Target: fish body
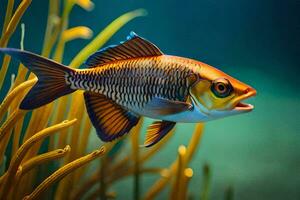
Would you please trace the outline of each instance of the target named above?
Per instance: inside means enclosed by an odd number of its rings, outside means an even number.
[[[191,74],[196,74],[199,69],[200,65],[193,60],[174,56],[164,55],[159,56],[139,58],[129,60],[123,60],[95,68],[79,70],[72,74],[70,74],[66,77],[66,81],[70,83],[72,89],[79,89],[102,94],[111,99],[118,104],[127,109],[139,115],[157,119],[167,119],[178,122],[192,122],[186,116],[181,119],[166,117],[166,115],[160,115],[146,107],[153,98],[160,98],[172,101],[186,101],[189,94],[189,83],[187,77]],[[192,109],[187,111],[186,114],[191,114]]]
[[[150,146],[158,142],[174,127],[177,122],[203,122],[227,116],[251,111],[254,106],[240,102],[245,99],[255,95],[256,91],[251,87],[233,78],[221,71],[204,63],[191,59],[163,54],[155,45],[132,32],[126,41],[116,46],[110,46],[99,51],[88,58],[85,64],[88,69],[73,69],[32,53],[15,49],[4,48],[0,50],[18,59],[38,77],[38,82],[29,92],[23,100],[20,106],[21,109],[33,109],[46,104],[61,96],[71,93],[77,90],[84,90],[84,97],[88,113],[92,123],[96,129],[98,136],[104,141],[111,141],[129,132],[138,122],[141,116],[162,120],[153,123],[147,130],[145,146]]]

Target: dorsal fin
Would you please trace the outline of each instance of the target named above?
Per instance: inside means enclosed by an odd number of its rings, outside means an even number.
[[[84,96],[87,110],[91,121],[96,130],[97,134],[101,140],[106,142],[111,141],[129,132],[133,126],[137,124],[140,118],[129,111],[126,110],[111,100],[107,98],[101,94],[89,92],[84,92]]]
[[[163,54],[160,50],[160,49],[150,42],[140,37],[136,34],[133,32],[131,32],[126,41],[122,42],[118,45],[114,45],[104,48],[90,56],[85,63],[89,68],[98,67],[105,64],[119,60],[124,60],[134,58],[145,57],[154,56],[158,56]]]

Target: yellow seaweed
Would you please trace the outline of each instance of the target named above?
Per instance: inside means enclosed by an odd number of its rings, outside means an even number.
[[[7,8],[6,10],[5,17],[2,30],[2,35],[5,33],[7,26],[11,18],[13,9],[14,1],[15,0],[8,0]]]
[[[83,133],[79,141],[78,149],[77,154],[79,156],[81,156],[85,154],[86,148],[88,146],[88,142],[89,136],[90,135],[92,126],[90,121],[87,115],[84,115],[84,120]],[[78,169],[76,173],[75,174],[74,181],[80,180],[80,178],[83,174],[86,168],[86,166],[81,167],[83,168]]]
[[[45,33],[44,38],[43,47],[41,55],[48,57],[57,38],[59,33],[58,25],[60,20],[58,16],[59,8],[59,0],[50,0],[49,2],[48,11],[47,24]]]
[[[16,11],[10,20],[10,21],[7,26],[6,29],[2,35],[0,41],[0,47],[5,47],[7,44],[11,36],[15,30],[21,18],[26,10],[30,4],[32,0],[23,0],[20,4]],[[3,84],[4,80],[7,70],[10,61],[10,57],[6,55],[5,57],[4,55],[4,59],[0,72],[0,89],[2,89]],[[7,6],[11,6],[10,2]]]
[[[89,11],[91,11],[94,7],[94,3],[92,1],[88,0],[76,0],[76,3],[83,8]]]
[[[5,97],[0,106],[0,120],[2,119],[5,113],[12,102],[17,96],[27,91],[28,88],[32,86],[36,83],[37,79],[34,79],[24,82],[18,86],[14,89]]]
[[[37,166],[56,159],[63,157],[68,153],[69,153],[71,149],[69,145],[68,145],[63,149],[57,149],[34,157],[25,162],[23,163],[25,164],[20,165],[14,178],[13,183],[14,187],[18,188],[19,186],[19,182],[22,177],[31,170]],[[15,193],[12,194],[12,199],[17,199],[17,194]]]
[[[71,60],[70,66],[73,66],[74,68],[78,68],[89,56],[101,47],[107,42],[109,38],[128,22],[135,18],[140,16],[144,16],[148,13],[143,9],[137,9],[139,10],[132,11],[122,15],[116,19],[110,24],[101,32],[95,37],[92,42],[82,49],[72,61]]]
[[[30,159],[20,166],[22,169],[21,174],[23,175],[29,171],[33,168],[38,165],[40,165],[46,162],[52,161],[52,160],[64,157],[68,153],[71,151],[71,147],[68,145],[63,149],[58,149],[51,151],[47,152],[43,154],[38,155]],[[18,173],[17,171],[17,175],[18,177]]]
[[[109,174],[113,174],[109,181],[110,185],[113,182],[130,175],[134,173],[134,168],[127,164],[131,162],[130,156],[126,156],[112,166],[111,167],[108,173]],[[141,165],[157,153],[159,149],[163,147],[167,141],[171,138],[174,132],[174,129],[169,133],[157,144],[150,148],[147,148],[145,153],[142,154],[139,158],[139,165]],[[101,176],[99,172],[95,172],[91,177],[90,179],[83,183],[81,187],[75,192],[71,195],[76,199],[80,199],[84,193],[87,193],[89,189],[90,189],[101,180]],[[166,174],[166,170],[161,170],[160,172],[163,178]],[[140,173],[148,172],[141,168]]]
[[[143,121],[143,117],[138,123],[131,131],[131,135],[132,153],[133,166],[134,176],[134,199],[137,200],[139,199],[140,193],[140,187],[139,189],[140,181],[140,167],[139,156],[140,152],[139,143],[139,139],[140,133],[139,135],[142,125]]]
[[[67,128],[72,125],[76,122],[76,119],[74,119],[70,121],[65,121],[61,123],[45,129],[36,134],[29,139],[19,148],[17,152],[13,157],[10,163],[9,167],[7,171],[7,176],[4,181],[5,181],[2,188],[0,190],[0,199],[2,199],[7,191],[9,193],[10,186],[19,166],[28,150],[29,150],[34,143],[46,137],[51,134],[55,133],[59,130],[66,128]]]
[[[6,112],[8,105],[10,105],[10,109],[13,110],[17,109],[19,102],[20,101],[16,101],[12,102],[12,99],[16,99],[16,97],[15,97],[17,93],[21,93],[20,96],[19,97],[21,100],[23,95],[22,93],[25,93],[27,88],[28,83],[30,88],[37,80],[36,78],[30,80],[23,83],[22,83],[25,79],[26,74],[28,70],[20,63],[18,68],[18,72],[13,84],[12,85],[11,89],[12,91],[7,95],[3,101],[0,106],[0,121],[3,115],[5,109]],[[22,116],[16,123],[13,132],[12,154],[13,156],[16,152],[19,146],[20,136],[23,124],[24,116]],[[20,46],[21,50],[24,50],[25,27],[25,26],[24,22],[21,25],[21,35]],[[12,93],[15,92],[15,94]],[[9,4],[8,7],[10,6]]]
[[[31,3],[32,0],[23,0],[18,7],[16,11],[12,17],[6,28],[6,29],[2,36],[0,40],[0,47],[5,47],[8,42],[9,39],[15,30],[21,18],[25,12],[28,7]]]
[[[181,190],[179,194],[178,195],[178,199],[188,199],[188,193],[187,188],[188,190],[188,184],[193,175],[193,170],[191,168],[188,168],[184,169],[182,182],[181,186]]]
[[[186,147],[182,145],[178,147],[178,157],[177,161],[176,174],[174,182],[172,188],[171,192],[170,199],[174,200],[179,199],[182,188],[181,187],[181,183],[183,175],[183,172],[185,168],[186,163],[185,162],[186,151]]]
[[[10,63],[11,57],[6,55],[4,57],[2,66],[0,72],[0,89],[2,89],[2,87],[5,77],[8,67]]]
[[[10,134],[16,122],[22,118],[25,115],[26,111],[19,110],[15,110],[8,118],[1,127],[0,130],[0,164],[2,164],[2,159],[10,137]]]
[[[61,199],[65,199],[66,197],[66,195],[68,195],[70,190],[72,190],[72,183],[74,174],[71,175],[67,177],[59,183],[59,188],[56,193],[56,198]],[[76,147],[78,146],[78,140],[80,133],[81,123],[79,123],[75,125],[71,131],[72,131],[72,136],[70,144],[71,146]],[[72,152],[64,159],[64,163],[68,163],[72,161],[77,158],[77,148],[74,148],[73,152]],[[83,104],[79,104],[78,109],[75,110],[79,111],[73,115],[75,116],[71,116],[71,118],[75,117],[79,119],[82,119],[84,108],[83,109]]]
[[[48,119],[52,109],[53,105],[54,104],[49,104],[45,106],[41,117],[40,118],[34,126],[35,127],[34,132],[37,132],[43,130],[47,125]],[[30,159],[31,156],[36,155],[40,147],[41,143],[41,141],[37,142],[36,142],[29,151],[29,154],[25,156],[24,160],[26,160]]]
[[[99,157],[100,156],[105,152],[105,148],[101,147],[99,150],[95,150],[95,151],[72,162],[67,164],[61,168],[56,171],[46,179],[29,195],[24,198],[25,199],[38,199],[39,196],[48,188],[55,182],[58,181],[76,169]]]
[[[204,124],[200,123],[196,125],[195,130],[190,141],[186,151],[186,162],[188,163],[191,159],[195,151],[198,146],[199,142],[201,141],[201,137],[203,133],[203,125]],[[144,198],[145,200],[149,200],[154,199],[154,198],[158,193],[162,191],[169,181],[171,176],[166,176],[168,177],[163,177],[161,178],[153,184],[153,185],[148,191],[145,195]],[[177,168],[177,160],[170,165],[169,170],[170,174],[174,174],[176,172]]]
[[[63,57],[65,43],[63,36],[64,31],[67,29],[69,20],[68,22],[69,15],[73,7],[74,3],[74,1],[72,0],[65,0],[64,3],[64,7],[63,11],[58,28],[60,33],[60,38],[59,36],[58,42],[56,46],[56,49],[54,54],[53,59],[58,62],[61,62]]]
[[[24,117],[26,116],[22,116],[15,124],[13,131],[13,138],[12,151],[12,155],[14,155],[17,151],[17,150],[19,147],[20,140],[22,128],[24,120]]]
[[[79,27],[74,27],[66,30],[64,31],[62,36],[64,41],[66,42],[79,38],[86,39],[90,39],[92,37],[93,31],[87,27],[83,26],[77,26]]]

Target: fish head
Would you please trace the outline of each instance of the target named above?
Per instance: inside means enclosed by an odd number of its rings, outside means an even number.
[[[256,95],[256,90],[250,86],[236,79],[213,67],[202,63],[200,64],[198,80],[194,82],[191,86],[189,91],[190,93],[191,102],[198,111],[200,113],[206,117],[205,121],[223,117],[249,112],[253,110],[254,106],[250,104],[244,103],[242,101]]]

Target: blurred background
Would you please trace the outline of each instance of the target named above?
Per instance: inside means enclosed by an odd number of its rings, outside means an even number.
[[[95,9],[90,13],[75,5],[70,17],[70,27],[80,25],[89,26],[96,34],[114,19],[125,12],[139,8],[145,8],[148,12],[148,16],[135,19],[123,28],[106,45],[116,44],[126,38],[130,31],[134,31],[141,36],[153,42],[166,54],[182,56],[196,59],[216,67],[238,79],[254,87],[259,94],[248,102],[255,105],[255,110],[250,113],[209,122],[205,126],[204,136],[199,149],[191,164],[194,171],[194,176],[190,184],[190,192],[198,196],[202,181],[202,168],[205,163],[209,164],[212,172],[211,199],[223,199],[225,189],[232,186],[235,199],[300,199],[300,100],[299,79],[300,67],[299,63],[300,29],[299,1],[257,0],[236,0],[218,1],[214,0],[174,1],[169,0],[159,1],[117,0],[111,1],[95,0]],[[21,21],[26,27],[24,45],[25,49],[40,54],[46,23],[46,15],[48,8],[48,1],[33,1]],[[168,166],[176,158],[178,145],[188,143],[194,128],[194,124],[178,124],[176,133],[167,146],[148,163],[162,166]],[[64,65],[68,63],[89,41],[85,40],[77,40],[66,45]],[[117,183],[114,187],[122,199],[131,199],[129,178]],[[146,191],[157,177],[144,175],[142,179],[141,191]],[[20,30],[19,27],[8,46],[19,48]],[[1,30],[7,1],[0,0],[0,28]],[[94,149],[102,143],[95,134],[92,134],[90,150]],[[18,66],[16,61],[10,68],[8,73],[15,73]],[[158,197],[165,200],[167,190]],[[147,120],[145,124],[149,124],[151,120]]]

